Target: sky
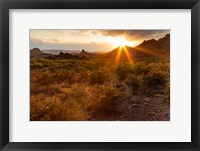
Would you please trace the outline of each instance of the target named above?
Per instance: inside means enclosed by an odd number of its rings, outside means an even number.
[[[75,51],[84,49],[85,50],[91,52],[104,52],[112,50],[117,47],[125,45],[133,47],[138,45],[144,41],[145,40],[154,39],[158,40],[158,39],[163,37],[167,34],[170,33],[170,30],[39,30],[33,29],[35,30],[30,30],[30,49],[34,48],[38,48],[42,50],[75,50]]]

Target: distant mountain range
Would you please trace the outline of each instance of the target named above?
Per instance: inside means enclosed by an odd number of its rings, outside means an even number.
[[[65,53],[61,52],[57,55],[53,55],[46,58],[49,59],[55,59],[59,60],[70,59],[81,59],[81,58],[75,55],[69,54],[71,53]]]
[[[41,50],[42,52],[51,54],[58,55],[60,52],[73,54],[77,54],[81,52],[80,50],[55,50],[51,49],[53,50]]]
[[[126,60],[131,58],[135,58],[152,57],[169,57],[170,51],[170,34],[168,34],[164,37],[157,40],[153,39],[148,40],[144,40],[141,44],[133,48],[133,47],[126,46],[122,47],[118,47],[113,50],[106,53],[99,55],[101,54],[92,53],[88,52],[83,49],[82,49],[81,53],[79,50],[79,53],[69,53],[59,52],[59,54],[46,53],[44,52],[48,52],[51,50],[43,52],[38,48],[34,48],[30,50],[30,57],[33,59],[43,58],[54,59],[80,59],[89,58],[100,57],[104,59],[109,58],[109,59],[116,58],[119,54],[121,60]]]

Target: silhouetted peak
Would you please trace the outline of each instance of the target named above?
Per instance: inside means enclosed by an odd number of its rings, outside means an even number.
[[[83,48],[80,54],[88,54],[88,52],[86,52]]]
[[[151,39],[149,40],[145,40],[142,42],[146,44],[147,43],[155,43],[157,41],[155,39]]]
[[[30,50],[36,52],[40,52],[42,51],[38,48],[34,48]]]
[[[76,56],[71,55],[73,54],[68,53],[59,52],[59,54],[54,56],[53,58],[56,59],[70,59],[79,58]]]
[[[64,53],[62,52],[60,52],[59,55],[64,55]]]
[[[165,39],[166,38],[170,38],[170,34],[166,34],[164,38]]]
[[[43,54],[43,52],[38,48],[34,48],[30,50],[31,54]]]
[[[66,57],[71,56],[73,55],[69,53],[65,53],[61,52],[60,51],[59,56],[63,57],[61,56]]]
[[[139,47],[151,50],[164,50],[169,51],[170,47],[170,34],[166,34],[164,37],[157,40],[153,39],[148,40],[144,40],[140,45],[136,46]]]

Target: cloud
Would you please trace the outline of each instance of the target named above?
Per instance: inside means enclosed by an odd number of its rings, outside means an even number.
[[[139,39],[148,40],[149,38],[153,39],[154,38],[156,39],[161,38],[166,34],[170,32],[169,30],[104,30],[100,31],[103,35],[108,36],[125,36],[127,40],[133,40],[137,38]]]

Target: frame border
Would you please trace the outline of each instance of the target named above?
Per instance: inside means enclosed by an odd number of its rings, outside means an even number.
[[[195,151],[200,151],[200,112],[197,110],[200,109],[200,105],[199,101],[200,95],[198,92],[200,85],[199,74],[200,76],[200,55],[199,51],[200,47],[200,4],[199,0],[94,0],[33,0],[0,0],[0,149],[5,151],[12,150],[12,151],[19,150],[62,150],[121,150],[138,150],[142,151],[158,149],[160,150],[181,151],[183,150],[188,151],[190,150]],[[192,86],[191,88],[192,96],[191,101],[192,99],[191,128],[191,142],[177,142],[173,143],[167,142],[160,143],[156,142],[153,143],[149,142],[130,143],[126,142],[121,143],[113,142],[102,142],[88,143],[68,142],[64,143],[60,142],[49,143],[45,142],[40,143],[36,142],[33,143],[9,142],[9,9],[191,9],[191,38],[192,61],[191,82]]]

